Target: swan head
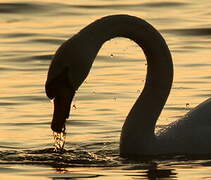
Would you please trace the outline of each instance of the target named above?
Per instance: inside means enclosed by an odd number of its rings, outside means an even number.
[[[56,132],[62,132],[65,127],[65,122],[69,115],[72,100],[76,91],[80,86],[87,76],[90,70],[93,61],[96,55],[98,50],[90,47],[90,44],[86,44],[91,41],[88,40],[78,33],[70,39],[64,42],[59,48],[55,54],[49,68],[47,79],[45,86],[46,94],[48,98],[53,99],[54,103],[54,110],[53,117],[51,125],[52,130]]]
[[[54,105],[54,109],[53,116],[51,124],[51,128],[54,132],[58,132],[59,133],[65,131],[65,124],[66,120],[69,116],[70,111],[71,103],[74,97],[75,91],[75,90],[72,85],[68,79],[68,74],[67,70],[65,70],[49,83],[47,84],[46,82],[46,92],[49,98],[54,100],[53,101]]]

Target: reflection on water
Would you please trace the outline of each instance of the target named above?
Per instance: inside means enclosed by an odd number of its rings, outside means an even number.
[[[211,80],[210,72],[211,46],[210,8],[211,2],[207,0],[198,1],[188,0],[171,1],[163,0],[123,1],[118,0],[114,1],[72,1],[64,2],[56,0],[36,1],[18,1],[10,0],[6,1],[0,0],[1,25],[0,30],[1,43],[0,56],[0,75],[1,81],[0,106],[1,110],[0,123],[0,171],[2,179],[50,179],[79,179],[83,178],[112,179],[209,179],[211,166],[210,157],[198,157],[204,160],[193,160],[189,157],[163,157],[147,159],[131,160],[120,158],[118,154],[120,128],[129,110],[142,89],[145,80],[146,66],[145,57],[135,43],[121,38],[112,40],[105,44],[99,54],[90,75],[77,93],[74,102],[76,108],[72,108],[71,120],[67,122],[67,133],[65,142],[65,148],[62,152],[55,152],[53,146],[53,137],[50,127],[51,116],[53,106],[46,97],[44,90],[44,85],[49,64],[55,51],[59,45],[92,21],[105,15],[126,13],[140,17],[150,22],[162,33],[170,47],[174,61],[175,73],[172,91],[166,106],[158,121],[157,129],[161,128],[180,117],[197,104],[209,97]],[[57,143],[60,148],[64,145]]]
[[[48,149],[37,150],[31,151],[24,151],[20,152],[16,151],[1,152],[0,155],[1,160],[0,161],[1,166],[0,171],[2,173],[10,173],[10,176],[16,176],[20,177],[25,176],[29,179],[29,176],[43,177],[55,179],[87,178],[116,179],[133,179],[142,178],[151,180],[156,179],[176,179],[181,177],[182,179],[187,176],[187,180],[191,176],[193,179],[202,178],[210,166],[210,161],[196,160],[188,160],[180,157],[176,157],[172,159],[167,159],[163,161],[157,160],[132,160],[122,159],[118,157],[108,158],[108,154],[103,156],[104,155],[90,153],[85,151],[73,150],[64,151],[63,153],[56,153],[52,147]],[[193,169],[197,169],[199,173],[198,172]],[[12,167],[15,165],[15,168]]]

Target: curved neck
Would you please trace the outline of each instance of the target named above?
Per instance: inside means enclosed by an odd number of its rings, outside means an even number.
[[[138,124],[140,124],[144,127],[149,125],[154,127],[157,119],[166,101],[170,91],[173,78],[173,66],[172,62],[171,55],[165,41],[162,37],[158,31],[145,21],[141,19],[132,16],[122,15],[117,15],[115,16],[109,16],[96,21],[80,31],[79,34],[83,37],[89,38],[90,40],[85,42],[89,42],[91,47],[96,49],[96,55],[100,48],[106,41],[116,37],[123,37],[128,38],[136,42],[142,49],[146,57],[147,63],[147,72],[145,85],[143,91],[128,115],[127,120],[131,120],[135,121],[136,119]],[[151,121],[146,122],[149,118]],[[143,119],[143,123],[139,122]],[[137,120],[137,116],[138,114],[139,118]],[[93,57],[92,61],[95,59]]]
[[[170,91],[173,78],[173,66],[172,62],[171,55],[165,41],[157,30],[145,21],[141,19],[132,16],[124,15],[116,15],[112,16],[105,17],[94,22],[83,29],[77,34],[77,37],[82,39],[85,44],[81,44],[81,46],[85,46],[94,54],[90,60],[89,58],[90,67],[96,56],[98,52],[101,47],[106,41],[116,37],[123,37],[128,38],[136,42],[142,49],[146,57],[147,63],[147,72],[145,85],[143,90],[141,94],[132,108],[127,117],[123,127],[122,132],[121,141],[123,142],[130,141],[126,139],[128,138],[131,142],[131,137],[137,138],[133,141],[137,144],[137,139],[146,137],[150,137],[154,134],[155,124],[159,116],[166,101]]]

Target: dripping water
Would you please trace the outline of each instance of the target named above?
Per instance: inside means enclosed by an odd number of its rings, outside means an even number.
[[[65,131],[63,131],[59,133],[57,132],[53,132],[54,142],[54,151],[57,152],[62,152],[64,149],[66,135]]]

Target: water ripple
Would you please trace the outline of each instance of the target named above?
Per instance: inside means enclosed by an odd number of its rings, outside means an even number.
[[[179,6],[183,6],[187,5],[187,3],[175,2],[155,2],[151,3],[144,3],[144,6],[149,7],[168,7]]]
[[[52,59],[54,55],[52,54],[46,54],[44,55],[34,55],[24,56],[5,58],[5,61],[8,62],[13,62],[11,63],[17,62],[15,63],[20,62],[29,62],[36,61],[34,62],[41,61],[48,61]],[[11,68],[7,67],[0,67],[0,71],[11,70],[9,71],[14,70],[16,71],[23,70],[15,67],[13,68],[9,67]],[[29,52],[28,52],[29,54],[31,53]]]
[[[47,148],[45,149],[35,150],[15,151],[11,150],[5,151],[0,152],[0,164],[22,164],[26,165],[28,164],[45,165],[49,165],[53,167],[77,167],[81,166],[82,167],[86,166],[90,167],[100,167],[115,166],[116,162],[106,157],[107,156],[100,155],[85,151],[71,150],[62,150],[62,152],[56,152],[55,153],[54,148]]]
[[[186,67],[191,67],[189,68],[196,67],[205,67],[203,66],[208,67],[211,65],[211,64],[207,63],[201,64],[197,63],[194,63],[190,64],[185,64],[179,65],[177,66]]]
[[[176,35],[191,36],[211,36],[211,28],[187,28],[185,29],[174,29],[162,30],[161,32],[174,34]]]
[[[70,5],[70,6],[75,8],[90,9],[112,9],[129,8],[146,7],[150,7],[148,8],[155,7],[159,7],[157,8],[166,7],[179,6],[183,6],[187,4],[188,3],[171,2],[159,2],[157,3],[144,3],[128,4],[113,4],[97,5]]]
[[[44,96],[36,96],[30,95],[32,96],[14,96],[4,97],[0,97],[0,100],[17,100],[18,102],[21,101],[22,103],[22,101],[37,102],[46,101],[47,98]]]
[[[33,42],[44,43],[48,44],[52,44],[59,45],[63,43],[64,41],[65,40],[56,39],[50,38],[52,39],[48,38],[50,39],[45,39],[41,38],[43,39],[33,39],[29,41]]]
[[[15,106],[20,105],[20,103],[8,102],[0,102],[0,106],[4,106],[2,107],[7,106]]]
[[[33,10],[33,13],[40,12],[38,11],[45,10],[44,6],[40,5],[41,4],[27,3],[0,3],[0,13],[15,13],[13,14],[22,13],[32,13]]]
[[[79,15],[84,13],[72,12],[68,11],[68,8],[93,9],[110,9],[131,8],[135,8],[139,7],[140,8],[144,7],[149,8],[156,7],[160,8],[165,7],[174,7],[183,6],[187,4],[188,3],[174,2],[163,2],[151,3],[121,4],[114,4],[94,5],[80,5],[56,3],[45,3],[41,2],[43,3],[0,3],[0,14],[10,14],[8,13],[15,14],[24,13],[24,14],[28,13],[29,15],[33,10],[33,13],[48,12],[52,12],[56,10],[60,11],[54,14],[61,13],[64,15],[66,14],[69,15]]]
[[[44,60],[50,60],[54,57],[53,56],[52,54],[47,54],[49,55],[42,55],[32,56],[31,59]]]
[[[44,2],[34,3],[30,2],[32,3],[0,3],[0,14],[32,14],[32,12],[35,13],[44,13],[47,15],[51,14],[52,15],[54,16],[55,15],[57,16],[58,14],[63,15],[81,15],[85,13],[83,12],[74,12],[69,10],[68,7],[70,8],[71,6],[66,5],[68,4],[57,2],[59,3],[50,3]],[[17,21],[16,19],[14,20],[12,20],[12,22]]]
[[[34,33],[10,33],[8,34],[1,34],[2,37],[7,38],[16,38],[31,37],[38,36],[38,34]]]

